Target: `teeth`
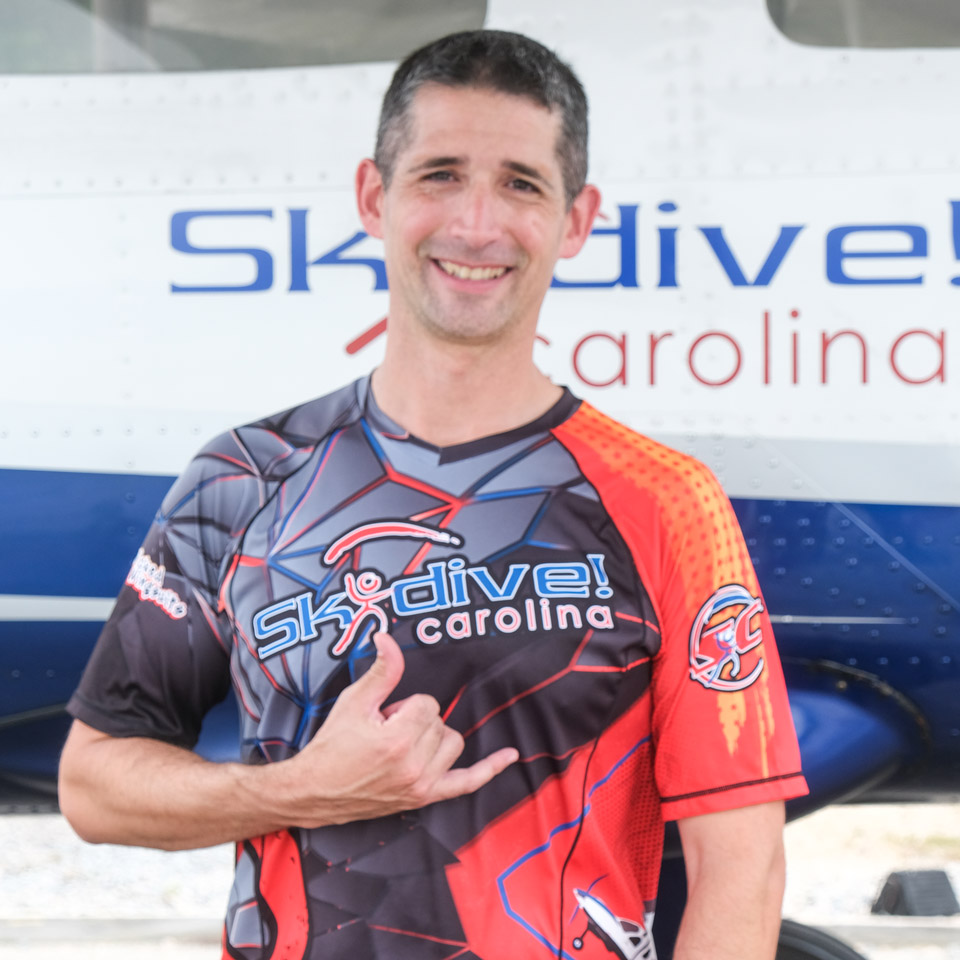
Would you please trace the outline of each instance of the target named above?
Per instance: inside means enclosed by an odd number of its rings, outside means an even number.
[[[444,271],[450,275],[461,279],[474,280],[485,280],[500,277],[506,272],[507,267],[480,267],[472,268],[452,262],[438,259],[439,264]]]

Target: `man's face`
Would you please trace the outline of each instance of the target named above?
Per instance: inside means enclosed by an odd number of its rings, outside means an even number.
[[[448,341],[470,343],[492,342],[520,329],[532,333],[558,257],[575,255],[588,235],[598,201],[594,188],[587,188],[567,211],[557,149],[560,117],[528,99],[483,89],[427,85],[418,91],[411,108],[408,136],[399,150],[390,187],[385,189],[373,162],[365,160],[356,176],[361,217],[368,232],[383,239],[390,287],[390,325],[414,324],[416,329]]]

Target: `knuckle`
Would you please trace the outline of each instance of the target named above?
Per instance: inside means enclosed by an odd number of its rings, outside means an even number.
[[[426,694],[418,694],[414,696],[416,704],[419,713],[426,718],[432,718],[440,715],[440,706],[438,701],[433,696]]]
[[[412,794],[416,794],[422,777],[422,767],[418,764],[411,760],[408,760],[398,768],[398,776],[401,786],[409,790]]]
[[[436,697],[431,697],[429,693],[413,693],[409,699],[410,707],[423,716],[430,716],[440,713],[440,705],[437,701]]]
[[[388,672],[387,665],[383,657],[378,655],[365,674],[354,682],[360,682],[364,677],[368,677],[373,680],[379,680],[386,676]]]
[[[399,738],[392,738],[380,744],[380,752],[384,762],[393,765],[399,765],[403,763],[408,753],[408,745],[405,739]]]
[[[418,807],[424,806],[433,799],[430,788],[426,784],[418,783],[412,786],[408,793],[411,801]]]

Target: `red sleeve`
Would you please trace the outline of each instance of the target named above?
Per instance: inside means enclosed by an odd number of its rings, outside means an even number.
[[[780,665],[766,607],[733,510],[715,478],[703,464],[631,431],[585,404],[554,432],[575,457],[631,550],[638,575],[654,606],[661,633],[661,647],[654,659],[651,689],[656,780],[666,820],[675,819],[802,795],[807,792]]]

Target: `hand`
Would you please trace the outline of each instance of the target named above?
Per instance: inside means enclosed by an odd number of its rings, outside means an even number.
[[[465,747],[462,735],[443,723],[436,698],[419,693],[385,707],[383,703],[395,689],[404,672],[403,651],[387,632],[374,635],[377,657],[370,669],[340,694],[328,716],[309,744],[286,764],[296,767],[297,807],[302,809],[293,824],[308,827],[374,818],[474,792],[520,757],[515,748],[503,748],[465,768],[451,769]]]

